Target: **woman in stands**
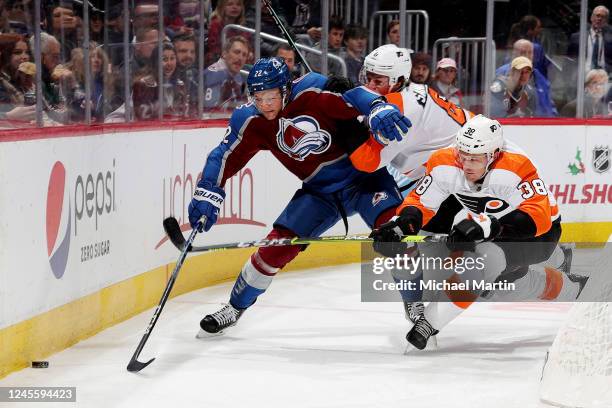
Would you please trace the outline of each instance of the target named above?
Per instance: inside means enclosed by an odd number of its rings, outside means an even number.
[[[92,41],[90,48],[89,57],[90,61],[91,79],[90,90],[91,88],[91,115],[92,119],[98,122],[103,122],[106,115],[114,110],[123,103],[120,91],[118,93],[116,77],[112,71],[112,67],[109,58],[103,48]],[[77,48],[72,51],[71,60],[66,66],[69,70],[73,72],[76,80],[77,85],[73,92],[73,102],[71,105],[72,115],[72,120],[77,121],[83,120],[85,115],[85,74],[84,53],[82,48]]]
[[[188,101],[184,82],[179,79],[176,67],[177,63],[176,52],[174,46],[168,42],[164,42],[162,49],[163,95],[163,115],[165,119],[178,119],[184,117],[187,111]],[[150,63],[137,75],[133,87],[134,112],[137,119],[142,120],[151,120],[158,117],[159,102],[158,95],[158,50],[156,47],[151,56]]]
[[[223,28],[228,24],[245,25],[245,9],[243,0],[219,0],[214,12],[212,13],[208,32],[208,39],[206,56],[204,64],[209,65],[217,61],[221,56],[223,45],[221,35]],[[250,41],[250,35],[246,32],[234,30],[230,30],[225,38],[229,38],[235,35],[240,35],[246,38]]]
[[[456,105],[462,106],[462,94],[460,89],[456,86],[457,74],[457,66],[455,60],[451,58],[443,58],[438,61],[433,79],[431,85],[440,95]]]
[[[28,45],[22,36],[14,34],[0,34],[0,120],[23,121],[30,121],[35,119],[35,107],[30,103],[26,105],[24,96],[25,92],[19,85],[21,74],[19,74],[19,68],[22,63],[26,63],[30,61],[30,54]]]

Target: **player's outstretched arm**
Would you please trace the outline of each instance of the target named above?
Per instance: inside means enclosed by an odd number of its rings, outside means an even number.
[[[206,216],[206,222],[203,226],[203,230],[207,231],[216,223],[220,209],[225,198],[225,192],[221,186],[225,185],[226,180],[231,177],[244,167],[249,160],[259,151],[260,147],[257,135],[253,134],[249,126],[252,115],[240,107],[232,116],[230,123],[220,144],[212,150],[208,156],[202,173],[202,177],[198,182],[191,201],[188,208],[190,224],[194,229],[202,216]]]

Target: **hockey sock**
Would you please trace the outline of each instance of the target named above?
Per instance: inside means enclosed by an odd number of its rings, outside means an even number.
[[[252,305],[256,301],[258,296],[265,292],[270,285],[273,278],[279,270],[296,257],[303,248],[303,246],[289,246],[267,247],[260,248],[248,260],[243,267],[233,287],[230,298],[230,304],[237,309],[245,309]],[[266,238],[271,239],[293,237],[296,235],[287,229],[278,228],[274,228]]]
[[[464,311],[469,305],[463,304],[466,307],[459,306],[452,302],[432,302],[427,305],[424,311],[425,318],[427,319],[433,328],[439,331],[447,325]]]

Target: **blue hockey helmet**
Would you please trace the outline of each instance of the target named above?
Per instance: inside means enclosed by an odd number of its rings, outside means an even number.
[[[248,93],[253,96],[255,92],[262,91],[270,89],[279,88],[284,98],[287,97],[291,88],[291,75],[288,67],[282,58],[274,57],[269,58],[261,58],[255,63],[249,73],[247,80]]]

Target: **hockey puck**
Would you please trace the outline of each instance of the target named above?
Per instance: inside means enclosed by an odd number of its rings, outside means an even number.
[[[34,368],[48,368],[49,364],[49,362],[47,361],[32,361],[31,365],[33,369]]]

